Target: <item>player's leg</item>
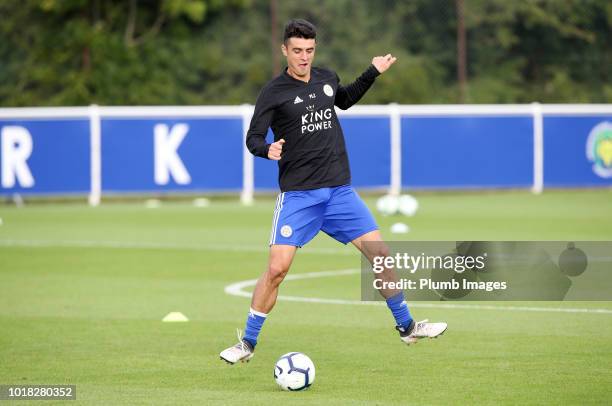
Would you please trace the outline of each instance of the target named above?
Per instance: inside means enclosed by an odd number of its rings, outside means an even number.
[[[375,230],[366,233],[352,240],[351,242],[368,260],[372,264],[375,257],[385,257],[389,256],[389,248],[383,241],[379,230]],[[393,268],[384,268],[384,271],[375,275],[375,279],[379,279],[383,282],[398,282],[397,274]],[[388,289],[377,289],[383,298],[388,299],[395,296],[403,291],[396,289]],[[388,283],[384,283],[379,286],[388,286]]]
[[[257,343],[257,339],[268,314],[275,305],[278,294],[278,289],[290,267],[297,249],[311,240],[318,232],[322,223],[323,211],[324,207],[321,203],[325,197],[325,193],[317,190],[312,191],[280,193],[274,214],[270,242],[270,251],[267,269],[258,280],[252,297],[251,306],[247,318],[244,337],[239,335],[239,343],[221,352],[220,357],[231,364],[240,361],[248,361],[252,356]]]
[[[398,331],[402,332],[409,331],[414,327],[414,322],[405,300],[403,291],[399,289],[384,289],[380,288],[379,292],[385,299],[388,307],[394,317]],[[368,260],[372,264],[375,257],[385,257],[389,256],[389,247],[383,242],[379,229],[366,233],[358,237],[351,241],[352,243]],[[398,278],[394,268],[389,268],[385,267],[381,273],[374,274],[375,279],[381,280],[383,282],[377,286],[388,286],[386,282],[397,282]]]
[[[267,269],[259,279],[254,290],[251,303],[251,308],[258,312],[267,314],[271,311],[276,302],[279,286],[288,272],[298,247],[291,245],[272,245],[270,249],[268,265]]]
[[[324,223],[321,229],[335,239],[345,244],[351,242],[364,254],[371,264],[375,256],[389,256],[389,250],[382,238],[372,214],[353,188],[347,185],[336,189],[326,208]],[[427,320],[420,322],[414,322],[405,301],[403,291],[391,289],[379,289],[380,294],[384,297],[391,312],[396,322],[396,328],[400,333],[403,341],[409,344],[423,337],[435,337],[443,333],[446,329],[446,323],[428,323]],[[374,276],[385,282],[397,282],[398,278],[394,269],[390,268]]]
[[[343,186],[336,189],[327,206],[324,223],[322,229],[333,238],[345,244],[351,242],[367,257],[371,264],[375,256],[388,256],[389,252],[387,245],[383,242],[375,220],[365,204],[351,186]],[[387,304],[395,319],[397,326],[408,331],[412,326],[413,321],[405,301],[401,290],[391,289],[379,289],[379,293],[386,299]],[[389,268],[374,276],[384,282],[394,282],[398,280],[394,268]]]
[[[287,245],[271,245],[270,250],[268,264],[266,271],[260,277],[253,292],[250,310],[245,325],[244,336],[238,335],[238,344],[228,348],[220,353],[220,357],[227,362],[231,364],[238,362],[247,362],[252,358],[259,334],[262,328],[268,314],[273,308],[277,298],[279,286],[288,272],[297,249],[297,246]]]
[[[402,290],[380,289],[379,291],[386,300],[387,305],[396,320],[396,329],[399,333],[402,341],[409,345],[423,338],[435,338],[443,334],[447,328],[447,324],[443,322],[431,323],[427,320],[415,322],[411,316]],[[377,230],[365,234],[353,240],[352,242],[372,264],[375,257],[380,256],[389,256],[389,249],[382,239],[380,232]],[[390,281],[397,282],[398,280],[395,270],[392,268],[385,268],[383,272],[375,274],[375,278],[382,280],[383,282]]]
[[[251,307],[247,319],[243,338],[253,350],[257,344],[257,340],[265,319],[274,306],[278,295],[278,290],[281,283],[289,270],[297,249],[297,246],[287,245],[272,245],[270,248],[269,260],[267,269],[258,280],[252,296]]]

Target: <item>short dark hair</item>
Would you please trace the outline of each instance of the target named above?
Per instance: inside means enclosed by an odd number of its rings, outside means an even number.
[[[286,44],[289,38],[293,38],[316,39],[316,27],[311,23],[303,19],[292,19],[285,25],[283,42]]]

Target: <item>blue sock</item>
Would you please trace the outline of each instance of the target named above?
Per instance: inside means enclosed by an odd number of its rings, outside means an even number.
[[[397,325],[404,328],[408,328],[412,322],[412,318],[404,298],[404,294],[401,290],[399,293],[387,299],[386,300],[387,306],[391,311],[395,319]]]
[[[245,331],[243,339],[249,343],[254,349],[257,343],[257,339],[267,315],[263,313],[256,311],[251,308],[247,318]]]

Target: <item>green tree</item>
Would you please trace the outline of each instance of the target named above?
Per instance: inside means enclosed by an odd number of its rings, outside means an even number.
[[[268,0],[3,0],[0,4],[0,106],[117,105],[180,105],[253,103],[259,90],[272,76],[272,52],[279,53],[280,35],[272,44]],[[577,102],[612,102],[612,40],[612,4],[607,0],[463,0],[467,41],[467,101],[472,103]],[[289,18],[305,18],[315,22],[319,30],[316,64],[336,70],[344,83],[350,82],[364,70],[373,56],[390,52],[399,57],[397,64],[377,81],[376,90],[365,95],[363,103],[453,103],[458,101],[457,64],[457,18],[454,0],[394,0],[366,1],[342,0],[328,1],[302,0],[298,1],[278,1],[278,33]]]

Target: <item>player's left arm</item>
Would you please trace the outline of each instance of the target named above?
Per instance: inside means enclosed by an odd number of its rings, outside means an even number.
[[[377,76],[385,72],[397,59],[390,54],[374,57],[371,64],[363,74],[352,83],[346,86],[343,86],[338,83],[335,101],[335,105],[344,110],[347,109],[359,101],[371,86],[374,82]]]

